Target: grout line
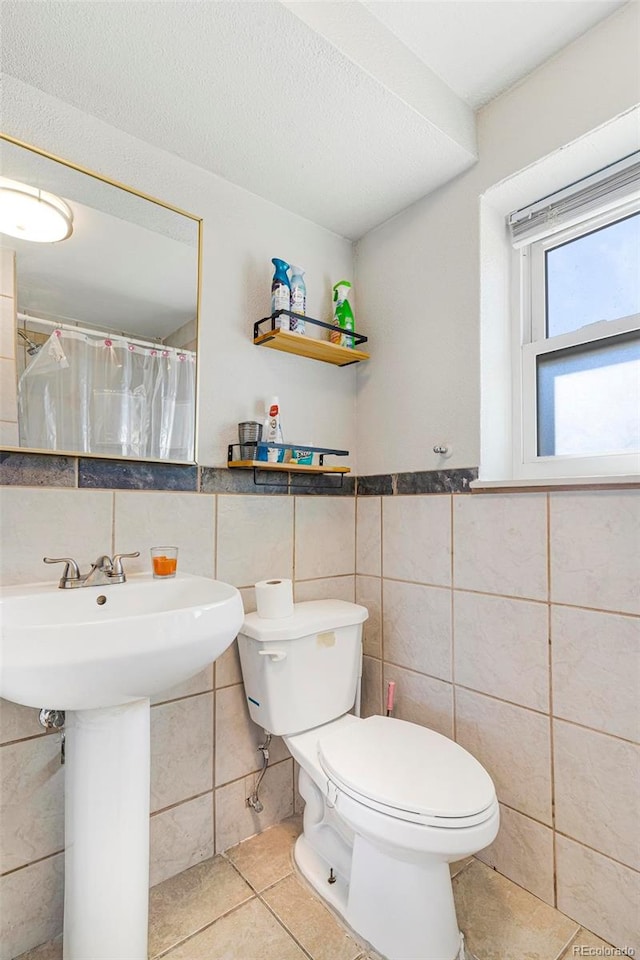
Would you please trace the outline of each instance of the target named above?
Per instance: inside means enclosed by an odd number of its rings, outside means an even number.
[[[294,935],[292,931],[288,928],[284,922],[270,905],[269,903],[264,900],[262,896],[258,893],[258,899],[274,918],[288,936],[300,949],[309,960],[314,960],[312,954],[308,952],[300,942]]]
[[[561,837],[595,853],[600,856],[626,869],[635,874],[640,875],[640,868],[633,867],[617,858],[594,847],[558,829],[554,831],[556,836]]]
[[[168,947],[160,952],[153,955],[149,960],[158,960],[165,957],[174,950],[188,942],[198,935],[204,932],[220,920],[229,916],[248,904],[257,897],[253,894],[240,903],[222,913],[213,920],[209,921],[182,938],[177,940]]]
[[[0,873],[0,877],[6,877],[15,874],[32,866],[54,858],[55,857],[64,854],[64,847],[51,853],[28,862],[12,869]]]
[[[261,771],[262,767],[261,766],[232,779],[219,784],[214,784],[213,791],[221,789],[240,782],[244,782],[247,778],[256,776]],[[268,771],[272,771],[281,765],[293,759],[291,755],[274,762],[270,760],[268,768]],[[237,843],[244,842],[242,841],[237,841]],[[234,847],[236,844],[232,844]]]
[[[589,731],[600,735],[623,743],[627,743],[637,747],[640,741],[635,740],[595,728],[586,725],[570,719],[552,714],[552,720],[558,722],[565,723],[577,728]]]
[[[568,958],[568,954],[567,952],[570,946],[575,943],[577,938],[580,934],[581,929],[582,929],[580,924],[578,924],[578,928],[575,933],[570,936],[568,940],[560,950],[558,954],[551,960],[563,960],[563,958]],[[572,922],[579,923],[573,919]]]
[[[383,563],[384,549],[383,497],[377,498],[379,503],[378,520],[379,546],[380,582],[380,653],[381,667],[380,674],[381,678],[380,685],[380,707],[382,715],[386,714],[385,687],[385,672],[384,668],[385,662],[385,630],[384,626],[385,622],[384,609],[385,611],[384,594]]]
[[[177,808],[196,799],[206,796],[213,791],[213,787],[197,794],[185,798],[163,807],[156,810],[150,811],[150,819],[164,813]]]
[[[499,798],[498,798],[500,805],[521,816],[553,832],[554,839],[559,836],[595,853],[600,856],[625,868],[633,873],[640,874],[640,869],[633,867],[614,857],[556,828],[534,816],[519,809]]]
[[[43,729],[42,733],[30,735],[29,736],[7,741],[0,744],[0,749],[22,743],[26,743],[44,738],[50,735],[54,731],[48,731]]]
[[[150,705],[151,709],[173,703],[177,703],[182,701],[191,699],[211,693],[215,693],[215,689],[213,686],[206,689],[189,694],[186,694],[182,696],[156,702]]]
[[[451,652],[450,667],[452,687],[452,714],[451,718],[452,728],[452,739],[457,742],[457,711],[456,694],[455,671],[455,619],[454,564],[455,535],[454,516],[454,498],[452,494],[451,499],[450,514],[450,580],[451,584],[450,595],[450,619],[451,641]]]
[[[549,752],[551,807],[552,845],[552,866],[553,900],[554,905],[557,909],[558,899],[557,857],[556,842],[556,797],[555,774],[555,753],[553,711],[553,657],[551,619],[551,508],[550,497],[547,492],[546,497],[546,564],[547,586],[547,655],[548,677],[549,729]]]

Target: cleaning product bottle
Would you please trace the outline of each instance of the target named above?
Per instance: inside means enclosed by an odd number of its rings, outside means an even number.
[[[271,287],[271,312],[272,314],[279,310],[291,310],[291,289],[290,282],[287,272],[289,265],[283,260],[276,258],[271,258],[275,269]],[[290,318],[285,315],[281,315],[275,319],[275,328],[287,331],[290,329]]]
[[[306,312],[306,287],[304,279],[304,270],[297,266],[291,265],[291,311],[304,316]],[[298,318],[291,318],[291,331],[300,334],[305,334],[305,321]]]
[[[333,286],[334,296],[334,325],[337,329],[330,333],[330,342],[351,348],[355,347],[353,337],[348,336],[341,331],[355,331],[355,318],[348,297],[351,290],[351,283],[347,281],[340,281]]]
[[[265,407],[266,417],[263,432],[263,439],[269,443],[284,443],[280,415],[280,407],[278,397],[273,397],[269,405]],[[284,449],[279,449],[267,448],[267,460],[272,463],[283,462],[285,453]]]

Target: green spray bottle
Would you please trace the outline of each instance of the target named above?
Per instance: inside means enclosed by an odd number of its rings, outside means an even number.
[[[351,290],[351,283],[347,281],[340,281],[333,286],[334,316],[334,325],[337,329],[331,332],[330,337],[331,342],[350,348],[354,347],[353,337],[348,336],[341,331],[355,331],[355,318],[348,298]]]

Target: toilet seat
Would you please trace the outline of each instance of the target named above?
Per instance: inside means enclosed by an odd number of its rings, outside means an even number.
[[[497,804],[493,783],[481,764],[457,743],[425,727],[388,717],[374,716],[332,731],[330,724],[318,737],[318,761],[335,790],[343,792],[359,803],[393,818],[440,828],[464,828],[485,822],[493,816]]]

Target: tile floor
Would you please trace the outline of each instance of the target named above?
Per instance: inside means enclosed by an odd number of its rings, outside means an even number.
[[[172,960],[381,960],[335,918],[295,873],[292,857],[293,844],[300,830],[300,818],[292,818],[154,887],[150,892],[149,958]],[[470,953],[478,960],[564,960],[610,946],[565,916],[474,858],[451,865],[459,921]],[[59,939],[20,956],[19,960],[62,960],[62,947]]]

